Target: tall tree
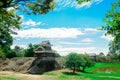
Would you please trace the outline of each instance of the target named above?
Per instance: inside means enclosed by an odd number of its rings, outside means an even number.
[[[11,35],[11,34],[15,34],[14,29],[20,29],[20,25],[21,21],[19,16],[15,14],[15,10],[14,9],[9,11],[9,10],[2,8],[0,8],[0,47],[3,51],[4,52],[8,52],[6,51],[10,50],[10,46],[12,45],[13,39]]]
[[[102,28],[103,30],[107,30],[106,35],[112,35],[114,38],[113,42],[112,40],[110,44],[109,43],[110,49],[109,47],[110,51],[110,52],[114,53],[118,52],[119,49],[120,51],[120,0],[118,0],[118,1],[112,4],[112,8],[110,11],[109,9],[106,15],[106,16],[103,21],[106,22],[106,26],[103,26]]]

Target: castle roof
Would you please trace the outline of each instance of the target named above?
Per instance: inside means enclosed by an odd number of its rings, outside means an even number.
[[[56,53],[54,52],[56,51],[52,50],[51,45],[49,41],[42,41],[39,46],[34,52],[37,53]]]

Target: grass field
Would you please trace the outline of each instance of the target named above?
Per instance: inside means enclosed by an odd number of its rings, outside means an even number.
[[[82,73],[78,72],[75,74],[71,74],[72,71],[71,71],[67,69],[53,71],[44,73],[43,75],[35,75],[25,74],[10,72],[11,73],[7,72],[1,72],[0,75],[1,73],[0,78],[1,78],[0,80],[120,80],[120,63],[97,63],[94,67],[90,68],[87,68],[86,70],[88,73]],[[92,72],[90,73],[88,72]]]

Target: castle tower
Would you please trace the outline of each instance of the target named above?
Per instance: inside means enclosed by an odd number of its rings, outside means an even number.
[[[44,72],[48,71],[55,70],[55,51],[52,50],[51,45],[49,41],[42,41],[39,46],[34,52],[36,56],[36,58],[33,62],[29,69],[28,68],[28,73],[34,74],[38,74],[41,73],[42,74]]]

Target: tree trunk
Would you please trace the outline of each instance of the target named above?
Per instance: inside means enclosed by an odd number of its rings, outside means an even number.
[[[74,63],[73,72],[74,74],[75,72],[75,65]]]

